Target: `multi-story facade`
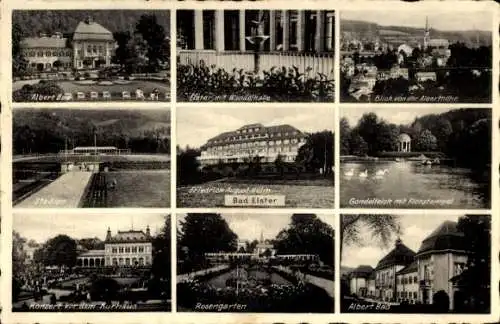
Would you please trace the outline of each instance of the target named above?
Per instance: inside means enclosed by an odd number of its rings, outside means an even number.
[[[178,33],[184,40],[178,53],[181,64],[198,64],[202,60],[209,65],[215,64],[229,71],[235,68],[253,71],[255,69],[254,62],[254,51],[259,50],[261,56],[260,65],[261,70],[268,70],[275,66],[291,67],[295,65],[303,72],[310,68],[313,73],[318,72],[328,75],[333,75],[333,57],[335,45],[335,16],[334,11],[282,10],[179,10],[178,15]]]
[[[397,274],[396,280],[397,290],[396,288],[397,300],[399,302],[406,302],[410,304],[414,304],[418,302],[418,292],[419,288],[418,277],[417,262],[413,261],[411,264],[401,270]]]
[[[400,240],[396,240],[396,247],[380,261],[374,271],[369,275],[369,266],[361,266],[349,273],[350,283],[349,292],[360,297],[367,297],[374,296],[379,301],[415,304],[433,304],[444,300],[449,303],[449,309],[463,309],[469,297],[464,295],[454,278],[459,277],[466,268],[469,251],[462,232],[457,229],[457,223],[452,221],[445,221],[423,240],[417,254],[402,244]],[[375,287],[370,289],[373,273],[375,277]],[[376,293],[371,293],[373,288]]]
[[[28,62],[28,70],[38,72],[77,69],[95,69],[101,67],[110,66],[116,45],[115,41],[111,32],[98,23],[94,22],[90,17],[85,20],[80,22],[71,36],[65,36],[61,33],[57,32],[50,36],[42,34],[38,37],[32,37],[24,38],[20,43],[20,50],[23,56]]]
[[[88,250],[78,255],[77,260],[77,266],[82,267],[132,267],[136,266],[143,267],[150,267],[152,263],[152,239],[149,227],[147,227],[146,232],[140,230],[118,231],[116,235],[112,236],[109,227],[104,244],[104,250]]]
[[[447,221],[443,223],[424,240],[421,245],[416,256],[417,267],[419,280],[419,301],[424,304],[433,304],[437,293],[448,296],[450,310],[461,307],[464,299],[460,292],[459,287],[455,286],[451,279],[456,276],[460,275],[465,268],[468,256],[468,249],[464,240],[464,234],[458,231],[456,222]]]
[[[376,283],[376,296],[380,299],[387,302],[396,302],[397,282],[397,273],[404,268],[413,262],[415,254],[416,253],[402,243],[401,239],[397,239],[394,248],[384,257],[379,261],[375,269]]]
[[[263,163],[270,163],[275,161],[278,156],[281,156],[284,162],[294,162],[300,147],[306,143],[307,135],[294,127],[289,125],[269,126],[265,126],[261,124],[248,124],[236,130],[223,133],[210,139],[206,144],[201,147],[201,154],[199,158],[201,166],[214,165],[220,162],[229,163],[236,162],[241,163],[258,156]]]

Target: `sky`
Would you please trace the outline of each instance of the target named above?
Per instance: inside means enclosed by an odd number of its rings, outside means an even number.
[[[432,10],[434,11],[425,11],[421,10],[417,11],[400,12],[394,11],[372,11],[342,11],[340,14],[342,25],[342,19],[351,20],[358,20],[376,23],[383,26],[401,26],[421,28],[425,28],[425,21],[427,15],[430,28],[445,31],[483,30],[486,31],[491,31],[492,27],[492,16],[490,12],[483,11],[479,12],[466,11],[451,11],[447,12]]]
[[[248,240],[252,241],[255,239],[259,240],[262,232],[264,239],[274,239],[278,233],[290,223],[291,219],[291,214],[261,214],[229,213],[222,214],[222,216],[227,222],[230,228],[238,235],[238,239],[242,241]],[[335,217],[330,214],[316,214],[322,221],[335,228]],[[185,215],[179,215],[176,219],[181,222],[185,217]]]
[[[458,218],[464,215],[441,215],[417,214],[407,215],[399,215],[401,222],[401,229],[403,233],[400,238],[404,244],[415,252],[419,249],[422,241],[430,234],[442,223],[447,220],[458,221]],[[341,265],[349,267],[356,267],[360,265],[370,265],[375,268],[379,260],[389,253],[394,247],[394,243],[383,249],[376,241],[372,240],[370,232],[363,225],[360,236],[366,239],[364,247],[354,246],[343,247]],[[395,241],[396,237],[392,239]]]
[[[388,122],[396,124],[409,124],[413,122],[415,118],[429,114],[440,114],[452,110],[452,109],[445,107],[408,107],[386,108],[362,108],[358,107],[354,108],[351,107],[347,108],[345,107],[340,109],[340,118],[345,117],[349,121],[349,125],[352,127],[356,126],[359,120],[363,115],[363,114],[372,112],[376,113],[378,117],[383,119]]]
[[[13,221],[13,230],[18,232],[23,237],[29,240],[33,239],[38,243],[43,243],[49,239],[61,234],[67,235],[74,239],[89,238],[97,237],[104,241],[109,226],[113,236],[118,230],[125,231],[132,229],[145,231],[148,225],[153,236],[160,232],[164,223],[165,214],[126,214],[122,213],[118,214],[97,214],[91,213],[84,215],[66,214],[62,210],[54,214],[18,213],[14,214]]]
[[[304,132],[316,132],[324,130],[334,130],[334,112],[332,107],[313,107],[307,106],[298,108],[257,108],[239,109],[238,107],[228,108],[208,108],[204,107],[200,108],[183,108],[177,109],[177,145],[184,149],[188,144],[191,147],[199,147],[207,142],[207,140],[223,132],[235,130],[247,124],[260,123],[266,126],[285,124],[289,124]]]

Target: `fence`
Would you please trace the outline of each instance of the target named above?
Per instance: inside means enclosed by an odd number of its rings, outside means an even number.
[[[308,68],[311,68],[310,75],[315,75],[320,72],[332,78],[334,75],[334,57],[332,53],[306,53],[284,52],[265,52],[260,54],[260,71],[268,71],[273,67],[289,67],[296,66],[300,73],[305,73]],[[179,52],[179,58],[180,64],[188,64],[199,65],[202,60],[207,66],[214,65],[231,72],[234,68],[249,71],[254,71],[254,53],[250,52],[219,52],[203,50],[183,50]]]

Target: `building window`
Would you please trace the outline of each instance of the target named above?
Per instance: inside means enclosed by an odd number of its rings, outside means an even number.
[[[325,36],[325,40],[326,42],[325,47],[327,51],[332,51],[334,50],[335,40],[334,38],[335,34],[334,30],[335,26],[335,17],[333,12],[327,12],[326,21]]]
[[[123,253],[124,252],[124,248],[122,247],[119,248],[119,253]]]
[[[46,57],[50,57],[51,56],[51,52],[50,51],[46,51],[45,54]]]
[[[215,11],[213,10],[203,10],[203,27],[204,45],[204,49],[211,49],[211,50],[215,49]]]
[[[143,248],[142,246],[138,248],[139,253],[143,253],[144,251],[144,246]]]
[[[91,53],[91,45],[88,45],[87,48],[87,54],[86,52],[87,55]]]
[[[125,253],[130,253],[130,247],[126,247],[125,249]]]
[[[135,246],[133,247],[132,248],[132,253],[137,253],[137,247]]]
[[[117,248],[112,248],[112,253],[117,253]]]

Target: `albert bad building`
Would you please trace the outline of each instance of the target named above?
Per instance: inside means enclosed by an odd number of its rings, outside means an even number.
[[[224,163],[241,163],[247,160],[258,156],[261,162],[273,163],[279,155],[284,162],[294,162],[300,147],[306,143],[307,135],[294,127],[289,125],[267,126],[260,124],[248,124],[236,130],[220,134],[208,140],[208,142],[201,147],[201,155],[199,159],[201,166],[218,164],[221,160]]]
[[[108,228],[103,250],[92,250],[82,251],[77,257],[77,266],[86,268],[119,267],[151,267],[152,261],[152,238],[150,232],[149,225],[145,232],[141,230],[118,231],[116,235],[112,236],[110,228]]]
[[[255,51],[259,51],[261,57],[260,62],[260,69],[267,71],[274,67],[289,67],[296,66],[302,73],[307,69],[311,69],[312,73],[322,73],[328,75],[333,75],[333,57],[335,45],[335,16],[334,11],[280,10],[179,10],[177,19],[178,27],[178,34],[182,40],[178,53],[181,64],[198,64],[202,61],[209,66],[213,64],[230,71],[234,68],[251,71],[255,69],[254,57]]]
[[[116,47],[116,43],[111,32],[101,25],[88,17],[85,21],[81,21],[71,35],[67,35],[57,32],[52,35],[42,34],[38,37],[34,37],[24,38],[20,43],[21,52],[28,63],[28,69],[39,72],[48,71],[55,69],[63,70],[78,69],[95,69],[110,66],[112,57]]]
[[[407,302],[411,304],[433,304],[439,300],[448,300],[450,310],[461,309],[466,302],[468,297],[463,295],[457,280],[465,269],[469,252],[463,234],[457,228],[457,223],[452,221],[445,221],[428,236],[422,242],[419,249],[416,253],[406,246],[400,239],[396,240],[394,248],[379,261],[375,269],[367,265],[362,265],[353,270],[349,275],[349,293],[361,297],[384,302],[395,303]]]

